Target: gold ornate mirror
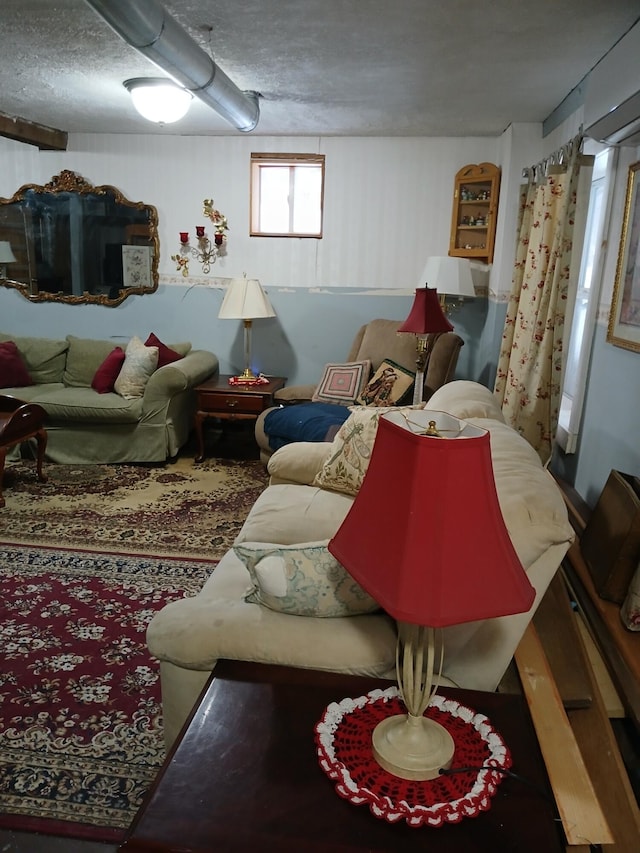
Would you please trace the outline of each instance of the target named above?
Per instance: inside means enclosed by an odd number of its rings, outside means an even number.
[[[96,304],[115,306],[132,294],[152,293],[157,289],[159,249],[157,210],[153,206],[128,200],[113,186],[93,186],[71,171],[65,170],[44,186],[24,185],[9,199],[0,199],[0,285],[16,289],[32,302],[50,301],[74,304]]]

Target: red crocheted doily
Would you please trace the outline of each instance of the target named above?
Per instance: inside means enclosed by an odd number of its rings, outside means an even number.
[[[436,694],[425,712],[427,716],[446,726],[456,745],[451,768],[475,768],[446,775],[427,781],[411,781],[398,778],[381,768],[373,757],[371,742],[372,732],[378,722],[391,715],[407,712],[395,686],[383,690],[375,690],[361,697],[330,704],[314,729],[320,766],[335,783],[337,793],[355,805],[367,804],[374,815],[393,823],[404,819],[412,827],[428,826],[439,827],[446,823],[456,823],[467,817],[474,817],[490,808],[490,802],[503,775],[497,768],[508,769],[511,765],[511,755],[504,742],[485,715],[478,713],[454,700]]]
[[[246,386],[248,387],[269,384],[269,379],[264,376],[263,374],[251,379],[245,379],[241,377],[233,376],[228,379],[228,385],[233,386]]]

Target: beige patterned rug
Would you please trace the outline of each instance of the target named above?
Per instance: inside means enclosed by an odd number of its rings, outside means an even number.
[[[264,464],[256,460],[234,460],[223,458],[209,458],[196,465],[192,456],[183,456],[176,463],[164,465],[102,465],[76,466],[45,464],[46,483],[39,483],[33,462],[7,463],[3,489],[6,505],[0,512],[0,542],[84,549],[107,552],[179,557],[193,559],[219,560],[230,546],[252,504],[268,483]]]

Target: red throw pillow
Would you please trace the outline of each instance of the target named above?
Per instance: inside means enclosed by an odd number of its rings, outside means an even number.
[[[174,362],[184,357],[159,340],[155,334],[151,333],[145,342],[145,346],[149,347],[153,346],[158,348],[158,368]]]
[[[17,387],[22,387],[34,385],[16,345],[13,341],[0,342],[0,388]]]
[[[125,359],[125,351],[120,347],[115,347],[104,360],[97,370],[90,386],[100,394],[113,392],[115,382],[119,374]]]

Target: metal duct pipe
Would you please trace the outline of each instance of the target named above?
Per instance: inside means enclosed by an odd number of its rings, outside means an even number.
[[[219,114],[240,131],[249,133],[258,125],[259,109],[258,95],[253,92],[243,92],[220,70],[212,59],[166,11],[157,0],[85,0],[89,5],[128,43]]]

